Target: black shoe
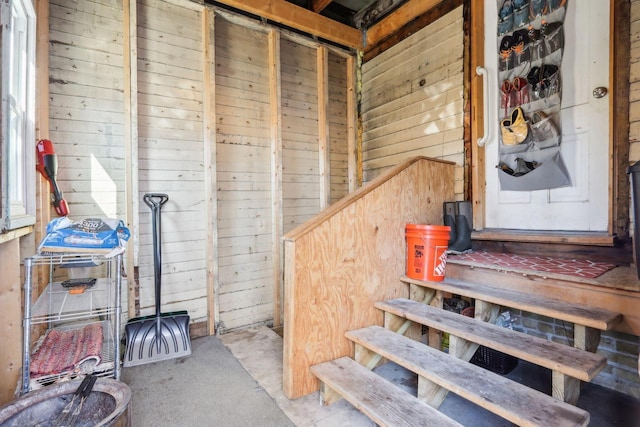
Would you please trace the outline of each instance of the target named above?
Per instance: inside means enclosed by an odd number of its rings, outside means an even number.
[[[471,242],[472,222],[472,206],[470,201],[464,201],[460,202],[456,202],[458,213],[455,220],[457,239],[451,246],[450,244],[447,253],[460,254],[471,252],[472,248]]]
[[[448,243],[449,247],[455,243],[457,237],[456,230],[455,218],[457,214],[457,207],[456,202],[443,202],[443,221],[444,225],[450,227],[450,239]]]

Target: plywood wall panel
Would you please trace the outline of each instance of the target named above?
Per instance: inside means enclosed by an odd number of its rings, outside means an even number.
[[[343,356],[353,356],[353,345],[343,336],[346,331],[374,324],[382,324],[382,314],[372,306],[376,301],[408,295],[408,290],[397,279],[405,270],[405,227],[407,223],[440,224],[442,214],[442,202],[453,196],[453,163],[419,159],[401,165],[374,183],[355,192],[330,207],[311,222],[293,230],[285,236],[285,308],[284,392],[291,399],[316,391],[319,383],[309,372],[309,366]]]

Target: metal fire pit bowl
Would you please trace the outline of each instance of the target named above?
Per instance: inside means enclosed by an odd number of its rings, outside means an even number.
[[[47,427],[56,425],[56,419],[67,404],[82,381],[80,379],[47,386],[40,390],[29,393],[10,403],[0,408],[0,423],[1,427],[36,426]],[[103,426],[128,427],[131,423],[129,407],[131,398],[131,390],[125,383],[107,378],[98,378],[91,392],[85,401],[75,423],[75,426]]]

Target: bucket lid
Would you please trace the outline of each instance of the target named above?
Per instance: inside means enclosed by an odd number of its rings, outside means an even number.
[[[419,230],[423,231],[440,232],[450,232],[451,228],[450,226],[436,225],[411,224],[406,224],[406,230],[408,231]]]

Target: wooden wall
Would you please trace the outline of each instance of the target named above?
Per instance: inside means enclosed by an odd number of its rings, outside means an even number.
[[[630,0],[631,33],[630,37],[631,43],[630,47],[632,52],[630,63],[630,88],[629,92],[630,100],[630,129],[629,140],[630,144],[629,159],[630,163],[634,163],[640,160],[640,55],[635,54],[640,48],[640,37],[637,36],[640,32],[640,0]]]
[[[217,198],[218,202],[219,299],[220,327],[224,330],[266,321],[273,317],[273,289],[271,220],[272,216],[271,186],[270,98],[267,33],[219,19],[215,19],[216,107]]]
[[[349,145],[349,115],[354,113],[347,110],[350,93],[348,77],[349,73],[346,59],[329,52],[328,59],[330,65],[328,70],[329,90],[329,115],[328,119],[330,126],[329,132],[330,146],[330,202],[334,203],[349,194],[349,172],[348,167]]]
[[[58,157],[58,183],[62,188],[73,218],[83,218],[91,216],[121,216],[125,213],[124,198],[124,85],[123,62],[122,3],[108,0],[96,1],[52,0],[50,4],[49,97],[49,138],[53,141]]]
[[[0,331],[0,345],[2,349],[0,353],[0,407],[12,400],[21,374],[22,354],[22,307],[20,265],[21,258],[19,240],[16,238],[7,242],[0,242],[0,258],[2,265],[2,275],[0,275]]]
[[[205,170],[203,132],[203,49],[202,12],[157,0],[144,0],[137,3],[137,113],[138,135],[137,146],[139,218],[139,274],[141,315],[154,313],[154,278],[151,209],[142,201],[145,193],[166,193],[170,198],[161,210],[162,248],[162,311],[188,310],[193,322],[207,321],[206,240],[208,225],[205,215],[205,197],[204,190]]]
[[[374,307],[374,302],[397,297],[408,297],[408,288],[398,280],[404,274],[406,257],[405,228],[407,223],[430,224],[442,224],[442,202],[453,198],[453,163],[423,158],[415,158],[397,166],[335,204],[311,221],[285,234],[285,284],[284,373],[283,384],[285,395],[291,400],[318,390],[318,381],[309,371],[309,366],[343,356],[353,356],[353,345],[344,336],[346,331],[375,324],[382,325],[383,319],[381,312]]]
[[[261,323],[280,322],[282,274],[280,239],[284,231],[299,225],[349,192],[345,183],[355,174],[353,154],[345,148],[353,145],[353,120],[344,101],[352,90],[354,69],[348,65],[352,54],[217,8],[186,0],[57,0],[50,2],[49,37],[50,136],[58,150],[59,182],[69,204],[73,220],[94,215],[124,218],[134,235],[128,253],[127,270],[131,278],[137,266],[137,280],[127,283],[128,315],[146,315],[154,310],[151,209],[142,201],[146,192],[168,193],[170,201],[162,208],[162,311],[188,310],[193,324],[206,325],[209,333]]]
[[[285,233],[319,213],[322,205],[320,186],[319,116],[318,93],[317,49],[287,40],[282,40],[280,45],[282,86],[282,118],[283,214]]]
[[[464,186],[463,99],[463,25],[462,6],[451,12],[364,64],[362,70],[363,174],[364,182],[369,181],[386,169],[408,158],[419,155],[452,161],[456,163],[455,176],[455,193],[458,200],[463,199]]]
[[[123,7],[121,1],[100,0],[79,2],[72,0],[54,0],[49,2],[48,89],[49,111],[48,124],[38,126],[42,129],[49,129],[48,133],[40,132],[40,137],[52,140],[58,159],[57,182],[69,204],[70,218],[77,220],[89,217],[111,217],[124,218],[126,210],[125,193],[125,105],[124,88],[126,83],[123,71],[124,64]],[[127,305],[127,293],[123,291],[123,305]],[[128,286],[125,278],[122,289]],[[44,96],[39,102],[45,101]]]

